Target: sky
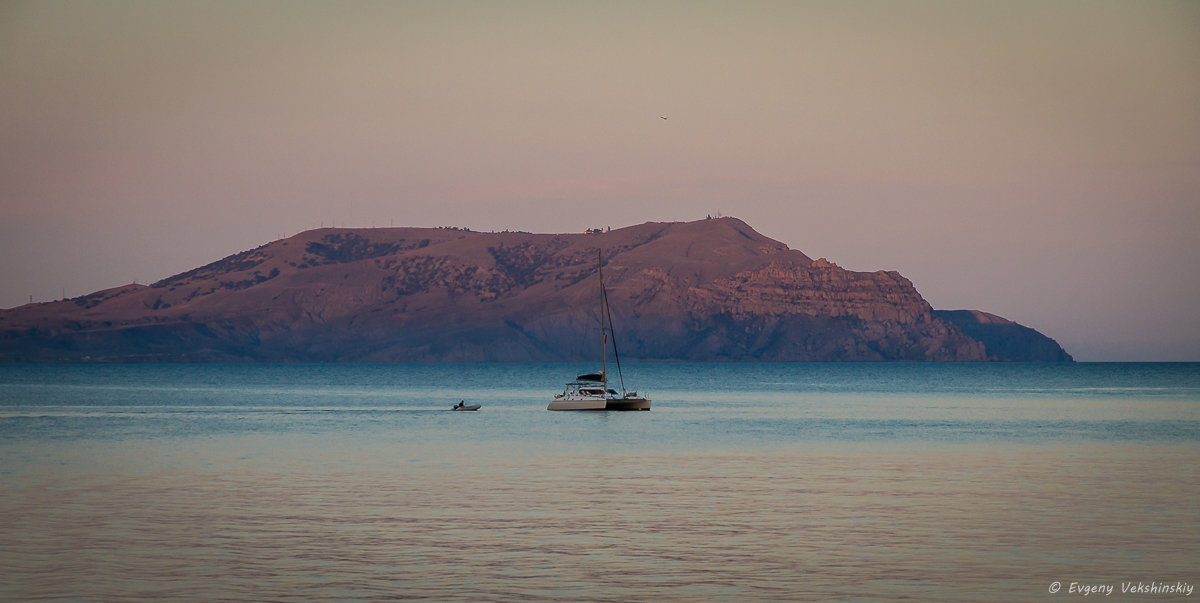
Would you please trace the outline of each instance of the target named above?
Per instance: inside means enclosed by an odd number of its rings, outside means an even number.
[[[202,1],[0,1],[0,308],[70,297],[132,282],[148,283],[304,230],[320,227],[463,226],[476,230],[563,232],[728,214],[814,258],[824,257],[852,271],[898,270],[938,309],[981,309],[1039,329],[1084,361],[1200,361],[1200,3],[1188,1],[703,1]]]

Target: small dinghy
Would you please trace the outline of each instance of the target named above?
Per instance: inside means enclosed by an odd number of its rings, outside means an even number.
[[[460,401],[461,402],[451,407],[453,411],[476,411],[482,408],[480,404],[465,405],[464,402]]]

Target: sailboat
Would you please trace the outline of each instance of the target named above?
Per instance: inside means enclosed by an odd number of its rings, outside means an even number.
[[[597,373],[579,375],[573,381],[567,382],[565,392],[555,395],[546,410],[588,410],[593,411],[616,410],[650,410],[651,400],[646,396],[625,389],[617,349],[611,314],[603,281],[602,262],[602,252],[598,251],[600,294],[600,315],[602,348],[601,359],[601,370]],[[607,349],[610,333],[612,337],[612,342],[620,392],[610,387],[607,370]]]

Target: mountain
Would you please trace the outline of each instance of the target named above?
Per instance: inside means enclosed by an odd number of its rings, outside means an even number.
[[[680,223],[648,223],[615,230],[573,234],[485,233],[443,228],[319,229],[301,233],[147,285],[131,284],[67,300],[0,310],[0,361],[546,361],[591,359],[599,354],[597,259],[600,251],[621,354],[627,359],[829,361],[968,361],[1028,359],[1028,340],[985,333],[951,315],[937,314],[907,279],[895,272],[853,272],[788,248],[731,217]]]

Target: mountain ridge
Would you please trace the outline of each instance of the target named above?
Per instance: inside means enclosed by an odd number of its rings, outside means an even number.
[[[420,361],[583,360],[597,354],[597,257],[603,254],[605,279],[624,357],[634,360],[760,360],[805,361],[903,360],[948,361],[1026,360],[1021,345],[1032,346],[1034,340],[988,334],[995,349],[956,322],[960,315],[938,315],[907,278],[895,271],[851,272],[823,258],[815,259],[761,234],[735,217],[685,222],[650,222],[618,229],[575,234],[487,233],[451,228],[316,229],[268,243],[147,285],[124,285],[72,299],[0,310],[0,360],[110,362],[161,361]]]

